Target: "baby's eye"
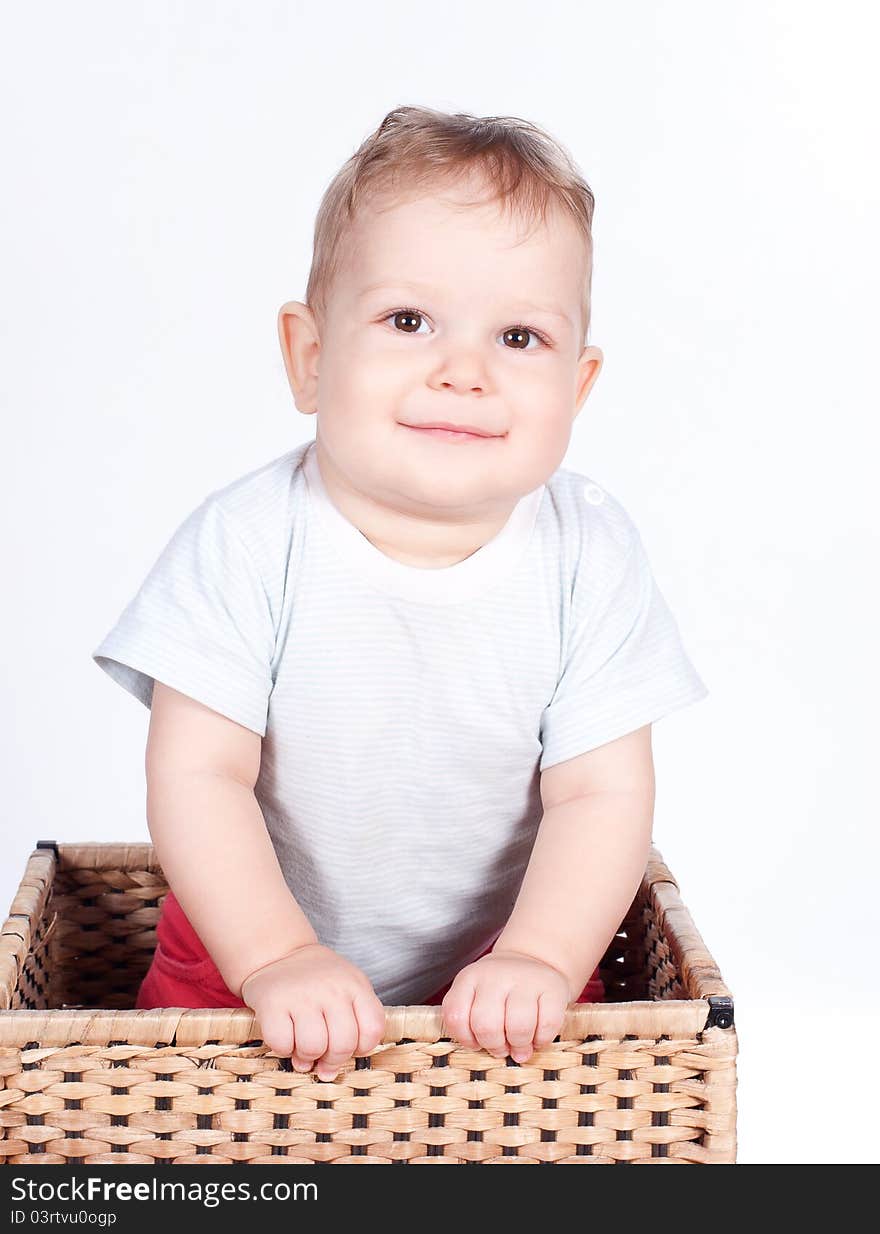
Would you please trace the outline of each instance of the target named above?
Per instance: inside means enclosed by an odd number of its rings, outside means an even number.
[[[539,346],[546,343],[542,336],[535,330],[522,325],[517,325],[508,328],[503,334],[504,340],[510,339],[514,340],[516,344],[512,349],[517,350],[526,350],[530,349],[527,342],[523,347],[520,344],[523,338],[535,340]]]
[[[394,319],[396,328],[397,319],[403,320],[406,324],[401,332],[412,333],[418,333],[418,324],[423,321],[423,317],[417,310],[409,309],[402,309],[389,314],[384,320]],[[415,321],[415,329],[410,328]]]
[[[529,340],[535,340],[539,347],[548,345],[546,339],[537,331],[524,325],[515,325],[504,331],[501,337],[512,342],[511,350],[528,350],[537,348],[530,348],[528,344]],[[418,310],[406,308],[388,314],[384,321],[394,320],[394,328],[398,330],[398,318],[401,326],[398,332],[415,334],[419,332],[419,325],[424,323],[424,317]]]

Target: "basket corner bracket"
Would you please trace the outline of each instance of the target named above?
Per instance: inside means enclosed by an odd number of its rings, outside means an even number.
[[[734,1006],[733,999],[728,996],[710,995],[707,1000],[710,1006],[710,1010],[704,1029],[715,1027],[725,1029],[734,1027]]]

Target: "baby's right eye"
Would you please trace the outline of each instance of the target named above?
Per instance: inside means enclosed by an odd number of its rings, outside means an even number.
[[[414,334],[418,332],[418,325],[424,320],[422,315],[419,311],[408,308],[393,311],[383,318],[383,322],[394,319],[394,327],[398,332]],[[398,329],[396,322],[398,318],[411,324],[415,321],[416,329],[409,329],[405,325],[403,329]]]

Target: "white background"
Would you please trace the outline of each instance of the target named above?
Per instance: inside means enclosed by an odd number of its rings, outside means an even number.
[[[877,380],[878,223],[876,9],[868,3],[542,3],[310,5],[294,3],[80,3],[3,4],[2,136],[3,642],[1,902],[9,904],[35,841],[146,841],[143,756],[149,713],[90,659],[175,528],[206,494],[314,435],[314,422],[294,409],[277,344],[276,313],[283,300],[304,298],[315,212],[332,175],[392,107],[405,103],[535,120],[569,149],[596,195],[592,334],[606,364],[576,424],[566,462],[618,496],[641,529],[656,575],[711,696],[654,726],[658,792],[654,838],[736,1001],[740,1162],[876,1161],[877,925]]]

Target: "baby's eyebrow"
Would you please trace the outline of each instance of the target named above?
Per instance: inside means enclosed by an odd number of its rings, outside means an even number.
[[[563,312],[560,308],[530,304],[523,305],[523,311],[527,313],[536,313],[554,317],[568,324],[572,324],[570,315]]]
[[[429,286],[410,282],[389,283],[385,282],[377,282],[367,286],[358,293],[357,299],[361,300],[373,293],[383,290],[388,291],[401,290],[405,289],[418,295],[431,294],[433,290]],[[554,305],[539,305],[532,303],[520,302],[519,311],[526,313],[537,313],[556,318],[568,325],[573,325],[570,315],[565,313],[562,309]]]
[[[382,281],[370,284],[361,290],[358,294],[358,299],[362,299],[371,293],[383,290],[389,291],[397,289],[406,289],[417,293],[418,294],[430,293],[432,289],[426,285],[407,282],[389,282]]]

